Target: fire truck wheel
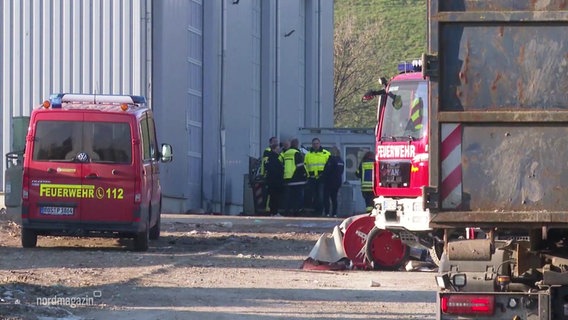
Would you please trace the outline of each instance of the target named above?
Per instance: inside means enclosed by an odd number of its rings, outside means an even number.
[[[353,266],[357,268],[367,268],[368,264],[365,258],[365,247],[370,231],[375,227],[374,224],[375,218],[367,215],[363,215],[355,218],[347,227],[344,233],[343,241],[343,245],[346,256],[351,260]]]
[[[37,243],[37,233],[33,230],[28,229],[26,228],[22,228],[21,231],[21,239],[22,247],[25,248],[32,248],[36,247]]]
[[[366,256],[371,262],[374,269],[379,270],[397,270],[407,262],[410,253],[410,249],[406,244],[402,243],[400,239],[394,236],[394,234],[387,230],[384,230],[374,227],[368,235],[365,249],[366,251]]]

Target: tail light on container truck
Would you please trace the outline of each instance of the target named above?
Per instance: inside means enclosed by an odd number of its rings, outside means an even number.
[[[492,315],[495,310],[495,297],[491,295],[450,295],[442,295],[440,298],[441,309],[442,313],[458,315]]]

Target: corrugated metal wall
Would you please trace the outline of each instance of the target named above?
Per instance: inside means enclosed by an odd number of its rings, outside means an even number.
[[[2,134],[1,145],[2,155],[10,151],[12,136],[11,117],[28,116],[33,108],[54,92],[65,92],[115,94],[133,94],[147,96],[150,100],[151,43],[150,0],[123,0],[119,1],[105,0],[58,0],[44,1],[22,0],[18,1],[4,0],[0,2],[0,24],[1,28],[0,51],[0,89],[1,113],[0,130]],[[0,180],[4,182],[3,173],[5,168],[3,155]]]
[[[198,0],[165,0],[153,2],[153,34],[154,38],[153,57],[153,103],[160,142],[171,143],[174,150],[174,162],[161,166],[161,181],[163,194],[166,199],[163,204],[165,211],[184,212],[190,209],[202,207],[202,190],[203,116],[203,16],[202,2]],[[166,201],[173,198],[178,201]]]
[[[224,188],[225,192],[225,205],[222,211],[226,212],[237,213],[242,210],[239,206],[243,203],[243,174],[248,173],[249,161],[249,156],[259,157],[261,149],[265,143],[261,144],[260,129],[260,115],[262,111],[260,106],[261,74],[260,66],[261,42],[261,35],[260,0],[249,0],[235,5],[228,1],[225,10],[225,33],[224,84],[222,89],[223,101],[221,116],[224,121],[226,140],[224,148],[225,152]]]

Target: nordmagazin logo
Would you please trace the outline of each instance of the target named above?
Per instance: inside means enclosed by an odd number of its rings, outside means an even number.
[[[62,296],[40,297],[36,298],[36,304],[39,306],[67,306],[72,308],[90,306],[95,306],[95,298],[99,298],[103,295],[101,291],[93,291],[93,295],[75,296],[68,297]]]

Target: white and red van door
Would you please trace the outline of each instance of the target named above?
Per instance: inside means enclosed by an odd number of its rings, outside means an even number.
[[[32,126],[30,134],[33,138],[29,142],[29,148],[26,152],[27,157],[24,184],[24,189],[27,189],[29,205],[28,218],[32,220],[72,222],[77,222],[81,220],[81,197],[86,194],[82,184],[82,164],[68,159],[69,154],[73,145],[78,146],[80,143],[76,133],[81,130],[80,124],[83,120],[83,113],[68,113],[57,110],[50,110],[45,112],[38,112],[32,120]]]
[[[93,191],[92,196],[82,198],[82,221],[88,223],[122,222],[131,224],[135,219],[135,198],[134,190],[136,175],[133,162],[131,119],[127,114],[115,114],[111,117],[107,114],[89,114],[88,118],[91,125],[86,133],[94,138],[92,148],[97,156],[89,162],[83,164],[83,170],[82,174],[83,188],[88,188]]]

